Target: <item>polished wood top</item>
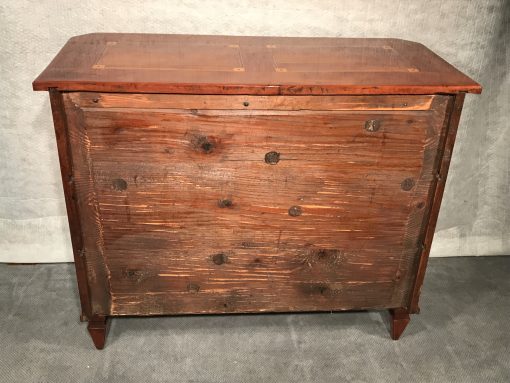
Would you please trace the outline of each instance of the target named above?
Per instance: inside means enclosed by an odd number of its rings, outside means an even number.
[[[300,95],[333,94],[419,94],[468,92],[481,93],[481,86],[419,43],[397,39],[257,37],[138,34],[94,33],[71,38],[50,64],[33,83],[34,90],[47,90],[52,87],[62,91],[89,91],[159,93]]]

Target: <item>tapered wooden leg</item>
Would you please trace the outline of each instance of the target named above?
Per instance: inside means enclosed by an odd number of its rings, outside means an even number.
[[[106,337],[108,333],[110,321],[110,318],[106,316],[95,315],[89,320],[87,328],[89,332],[94,344],[96,348],[100,350],[104,348]]]
[[[410,320],[409,311],[405,309],[401,308],[400,308],[390,310],[391,320],[391,336],[393,340],[398,340],[404,331],[408,324]]]

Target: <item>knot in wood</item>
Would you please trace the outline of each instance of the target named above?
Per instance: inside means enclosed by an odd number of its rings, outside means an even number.
[[[218,206],[221,208],[230,208],[234,205],[233,204],[232,200],[228,199],[222,199],[218,201]]]
[[[203,152],[207,154],[212,152],[213,151],[215,147],[214,142],[211,141],[208,137],[204,136],[200,136],[197,141],[197,145],[199,149]]]
[[[300,206],[293,206],[289,208],[288,213],[289,215],[294,217],[299,216],[302,214],[302,210]]]
[[[194,293],[198,293],[200,290],[200,286],[198,284],[194,283],[189,283],[187,286],[187,290],[190,292]]]
[[[221,265],[227,262],[228,258],[226,254],[224,253],[213,254],[212,259],[213,263],[217,265]]]
[[[211,142],[207,141],[201,145],[201,146],[204,152],[208,153],[212,151],[214,146]]]
[[[411,178],[406,178],[406,179],[402,181],[401,185],[401,189],[405,191],[409,191],[414,187],[415,183],[415,181]]]
[[[265,157],[265,161],[268,165],[269,164],[273,165],[278,163],[280,159],[280,153],[279,153],[275,151],[271,151],[271,152],[266,153]]]
[[[114,179],[112,182],[112,186],[114,190],[119,191],[123,191],[127,189],[127,183],[124,179],[118,178],[119,179]]]
[[[365,123],[365,130],[369,132],[376,132],[379,130],[380,126],[380,121],[378,120],[373,119],[371,120],[367,120]]]

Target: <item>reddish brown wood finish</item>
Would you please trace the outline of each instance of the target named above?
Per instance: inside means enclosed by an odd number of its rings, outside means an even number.
[[[458,94],[452,99],[448,115],[448,119],[445,124],[444,133],[444,143],[440,158],[441,159],[437,166],[436,181],[432,198],[432,202],[429,206],[430,211],[423,241],[423,249],[420,255],[411,300],[409,305],[410,313],[418,313],[420,310],[418,305],[421,288],[423,284],[426,269],[435,229],[438,217],[445,186],[454,145],[463,104],[464,102],[465,94]]]
[[[419,44],[393,39],[307,39],[201,36],[94,34],[73,38],[34,83],[34,90],[49,88],[82,307],[82,318],[90,320],[88,328],[97,348],[103,348],[110,316],[253,312],[334,311],[354,309],[391,309],[393,339],[399,338],[409,321],[409,314],[418,312],[418,302],[464,97],[464,92],[479,92],[481,87]]]
[[[186,95],[111,93],[82,92],[69,94],[73,102],[84,108],[127,108],[150,109],[219,110],[244,111],[256,110],[260,113],[265,110],[296,111],[302,110],[335,111],[418,111],[429,110],[435,97],[434,95],[422,95],[409,97],[409,95],[359,96],[340,97],[336,96],[258,96],[244,95],[240,96],[222,95]]]
[[[62,181],[64,192],[74,258],[78,286],[82,311],[80,316],[80,320],[85,320],[91,316],[91,302],[89,290],[85,263],[83,242],[81,228],[81,217],[79,209],[76,202],[76,196],[74,188],[74,180],[72,160],[72,152],[69,142],[69,134],[62,94],[54,89],[50,89],[49,93],[58,151]]]
[[[70,138],[76,153],[74,165],[79,207],[90,212],[83,221],[89,243],[86,247],[88,260],[104,277],[93,282],[97,292],[96,312],[105,315],[153,315],[179,313],[340,310],[359,308],[392,308],[405,304],[413,276],[410,272],[418,246],[418,238],[433,177],[439,140],[449,96],[434,96],[423,111],[311,111],[305,97],[295,111],[286,110],[287,104],[274,103],[269,110],[251,111],[174,109],[167,99],[165,109],[140,109],[146,101],[129,100],[129,108],[90,107],[86,95],[65,93],[70,125],[75,128]],[[361,102],[352,96],[338,96],[332,104],[351,104]],[[279,152],[279,163],[270,166],[264,161],[266,153]],[[379,121],[377,132],[366,131],[366,119]],[[228,261],[219,266],[211,260],[222,253]],[[299,207],[299,216],[291,217],[288,212],[294,205]],[[408,96],[407,104],[418,104],[413,96]],[[408,189],[402,185],[407,181],[411,182]]]
[[[90,309],[91,315],[107,315],[111,303],[109,271],[105,263],[104,244],[101,220],[99,214],[99,209],[95,189],[95,182],[92,176],[93,164],[89,154],[89,144],[86,130],[81,123],[82,112],[78,106],[65,102],[66,121],[68,142],[71,153],[72,183],[75,191],[80,190],[73,195],[72,202],[75,206],[80,222],[82,248],[80,252],[87,277],[87,290],[90,297]],[[66,93],[62,96],[66,99]]]
[[[398,340],[406,328],[409,322],[410,322],[410,318],[408,309],[404,308],[399,308],[390,310],[391,320],[391,336],[393,340]]]
[[[395,39],[252,37],[95,33],[74,37],[70,40],[33,84],[35,90],[54,88],[64,91],[93,91],[143,93],[297,95],[354,94],[422,94],[467,92],[480,93],[481,86],[460,72],[422,45],[408,41]]]
[[[105,343],[106,339],[109,329],[111,321],[109,317],[98,315],[93,315],[89,320],[88,324],[87,329],[91,337],[96,348],[100,350],[104,348]]]

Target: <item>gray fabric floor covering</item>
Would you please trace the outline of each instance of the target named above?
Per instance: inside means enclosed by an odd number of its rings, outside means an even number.
[[[386,312],[363,312],[308,314],[276,314],[221,316],[193,316],[113,319],[105,350],[96,351],[83,323],[79,323],[79,303],[72,264],[10,265],[0,264],[0,382],[297,382],[510,382],[510,257],[459,258],[431,258],[421,301],[421,314],[414,316],[400,341],[391,341],[388,332],[388,318]]]

